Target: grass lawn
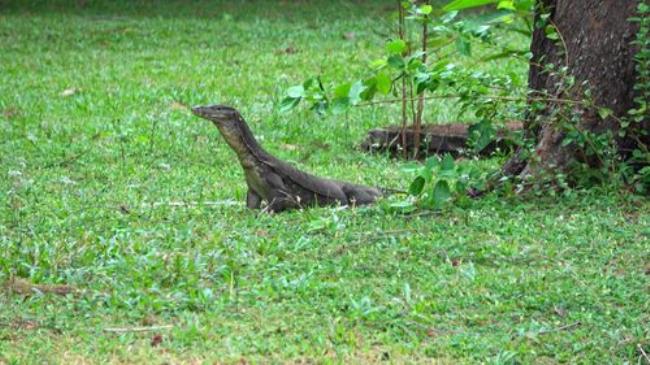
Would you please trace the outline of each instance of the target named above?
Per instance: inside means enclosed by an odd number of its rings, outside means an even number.
[[[281,115],[276,107],[286,88],[318,73],[330,83],[362,76],[366,63],[381,55],[392,1],[130,1],[0,1],[0,364],[57,363],[211,363],[216,362],[417,363],[643,363],[641,349],[650,354],[650,204],[643,198],[627,197],[613,191],[571,192],[565,197],[503,198],[491,194],[462,208],[450,207],[434,214],[395,215],[378,206],[358,209],[322,208],[272,215],[247,210],[243,203],[246,187],[234,155],[211,124],[189,114],[186,105],[222,102],[239,107],[263,145],[272,153],[314,173],[365,184],[405,188],[413,176],[401,169],[403,163],[384,156],[364,154],[355,148],[367,130],[399,119],[398,107],[355,108],[346,115],[319,117],[304,109]],[[76,290],[67,296],[10,289],[12,276],[40,285],[67,284]],[[528,70],[521,61],[503,60],[479,66],[488,71],[510,73],[524,90]],[[458,118],[452,101],[429,102],[425,120],[443,122]],[[107,333],[111,327],[172,326],[152,332]],[[467,161],[492,170],[504,160]],[[524,48],[526,39],[503,39]],[[460,64],[473,65],[472,59],[458,59]]]

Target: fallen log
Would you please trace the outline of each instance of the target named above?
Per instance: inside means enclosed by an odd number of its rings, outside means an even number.
[[[470,125],[461,123],[451,124],[426,124],[421,126],[421,143],[418,158],[425,158],[430,155],[450,153],[455,156],[463,154],[468,150],[469,129]],[[388,152],[394,156],[402,156],[404,149],[401,136],[402,126],[392,125],[382,128],[370,130],[360,146],[364,150],[372,152]],[[508,122],[501,128],[497,129],[496,137],[494,141],[478,152],[479,155],[486,156],[491,154],[498,148],[503,150],[513,147],[513,133],[523,130],[522,122]],[[405,130],[406,138],[406,147],[409,157],[414,149],[415,134],[413,127],[409,127]]]

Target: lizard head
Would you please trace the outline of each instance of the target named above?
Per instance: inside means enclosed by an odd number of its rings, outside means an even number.
[[[192,112],[199,117],[210,120],[221,130],[230,130],[239,129],[240,119],[240,115],[238,111],[231,107],[223,105],[212,105],[208,106],[197,106],[192,108]]]
[[[246,143],[250,144],[255,143],[254,138],[249,134],[251,133],[243,119],[237,110],[231,107],[222,105],[213,105],[209,106],[201,106],[193,107],[192,111],[195,115],[213,122],[229,145],[238,153],[243,153],[247,150]],[[245,142],[248,135],[250,141]]]

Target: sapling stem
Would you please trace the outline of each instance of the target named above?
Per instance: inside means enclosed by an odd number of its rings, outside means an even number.
[[[406,146],[406,138],[407,116],[407,84],[406,75],[403,75],[402,80],[401,91],[402,127],[401,132],[402,146],[405,159],[408,157],[408,152]],[[399,20],[398,33],[401,40],[405,42],[405,18],[404,9],[402,5],[400,0],[397,0],[397,4],[399,13]]]
[[[424,109],[424,94],[423,92],[418,95],[417,114],[415,119],[414,128],[414,158],[416,158],[419,152],[422,117]],[[422,27],[422,61],[423,65],[426,65],[427,59],[427,52],[428,30],[428,19],[429,18],[425,17]]]

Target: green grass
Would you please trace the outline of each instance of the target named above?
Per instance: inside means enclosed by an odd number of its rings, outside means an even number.
[[[643,363],[639,347],[650,353],[650,204],[605,190],[526,200],[488,196],[463,208],[449,208],[437,214],[403,216],[386,213],[380,206],[358,209],[322,208],[276,215],[257,214],[244,208],[245,185],[240,167],[214,127],[190,114],[180,104],[231,103],[241,110],[264,145],[273,153],[315,173],[362,183],[404,188],[412,176],[400,169],[402,163],[383,156],[369,156],[354,149],[367,129],[396,121],[396,107],[356,108],[346,115],[320,118],[305,110],[283,115],[274,110],[285,88],[317,73],[332,83],[362,76],[365,63],[381,55],[391,1],[341,2],[337,1],[163,2],[88,2],[86,6],[40,1],[30,5],[0,0],[0,283],[15,275],[38,284],[68,284],[80,290],[77,295],[21,294],[0,290],[0,363],[198,363],[215,361],[361,363],[386,361],[398,363]],[[170,324],[159,346],[151,347],[152,333],[107,334],[103,328]],[[525,86],[526,66],[519,61],[503,60],[480,66],[490,72],[512,73]],[[427,120],[454,121],[457,108],[448,101],[429,104]],[[472,163],[495,169],[500,158]],[[347,31],[356,33],[353,41],[342,38]],[[176,207],[169,202],[197,203]],[[525,40],[513,39],[516,45],[525,47]]]

